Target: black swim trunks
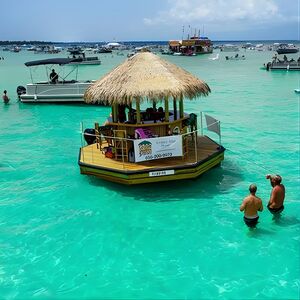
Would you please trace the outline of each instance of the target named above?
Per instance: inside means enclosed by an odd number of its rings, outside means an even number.
[[[279,214],[284,210],[284,206],[282,205],[281,207],[277,208],[270,208],[269,205],[267,207],[269,211],[273,214]]]
[[[257,218],[250,218],[244,217],[244,221],[247,226],[251,228],[257,227],[256,226],[258,222],[259,216],[255,217]]]

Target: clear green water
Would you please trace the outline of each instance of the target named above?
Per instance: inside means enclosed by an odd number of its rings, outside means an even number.
[[[102,181],[96,178],[80,175],[77,161],[81,138],[79,132],[81,120],[88,128],[95,121],[103,122],[110,110],[106,107],[79,105],[28,105],[16,102],[16,87],[29,81],[28,69],[22,64],[26,61],[47,57],[23,51],[19,53],[0,53],[6,59],[0,62],[0,90],[7,89],[12,100],[9,105],[0,104],[0,188],[0,298],[13,299],[48,298],[175,299],[299,299],[300,275],[299,123],[299,97],[293,91],[299,87],[300,72],[266,72],[259,68],[273,56],[271,52],[246,52],[246,61],[226,61],[222,52],[219,60],[211,61],[206,57],[164,57],[200,77],[210,85],[212,92],[209,97],[189,102],[184,107],[190,112],[205,111],[222,121],[222,142],[227,149],[222,167],[214,169],[196,180],[128,187]],[[268,172],[281,174],[287,190],[285,209],[281,219],[275,222],[267,210],[262,211],[258,228],[252,232],[244,225],[239,207],[250,183],[258,184],[258,195],[267,203],[271,187],[264,176]],[[79,68],[82,79],[96,79],[126,58],[103,54],[101,66]]]

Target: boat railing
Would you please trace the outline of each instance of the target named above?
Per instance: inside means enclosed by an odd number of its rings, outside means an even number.
[[[300,66],[300,62],[296,61],[281,61],[277,62],[279,61],[274,62],[274,61],[270,64],[273,66],[289,66],[287,65],[292,66]]]
[[[181,142],[180,147],[182,147],[182,155],[177,156],[185,160],[185,164],[194,164],[198,162],[198,150],[204,147],[207,140],[199,138],[204,137],[202,128],[184,133],[172,134],[174,135],[159,136],[141,139],[129,137],[114,136],[113,134],[105,135],[100,132],[96,133],[92,133],[81,130],[82,157],[83,163],[85,160],[86,146],[90,145],[88,152],[90,161],[90,154],[92,157],[92,161],[95,162],[99,159],[99,154],[114,159],[122,161],[124,163],[135,163],[134,158],[131,162],[130,156],[134,151],[134,141],[141,140],[145,140],[158,139],[168,137],[181,137]],[[120,159],[117,159],[112,153],[117,151],[116,148],[117,146],[121,154],[119,155]],[[162,155],[162,157],[157,157],[157,159],[164,159],[171,158],[171,156],[167,156]],[[176,156],[172,156],[173,159]]]

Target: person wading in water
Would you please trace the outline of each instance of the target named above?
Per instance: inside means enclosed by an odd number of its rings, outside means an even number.
[[[283,204],[285,197],[285,188],[283,184],[281,184],[282,178],[280,175],[272,175],[268,174],[267,176],[266,174],[266,179],[269,179],[272,187],[270,198],[270,199],[267,206],[269,211],[275,216],[276,215],[280,215],[280,213],[284,210],[284,206]]]
[[[256,195],[257,187],[254,183],[249,186],[249,190],[250,194],[246,197],[244,199],[240,207],[240,211],[244,211],[244,221],[247,226],[251,228],[255,228],[258,222],[259,217],[258,215],[258,211],[263,211],[263,207],[262,200],[258,197]]]

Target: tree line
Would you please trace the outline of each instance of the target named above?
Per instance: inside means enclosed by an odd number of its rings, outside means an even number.
[[[0,41],[0,45],[21,45],[25,44],[36,45],[41,45],[45,44],[50,45],[48,44],[53,44],[52,42],[40,41],[27,41],[23,40],[25,41]]]

